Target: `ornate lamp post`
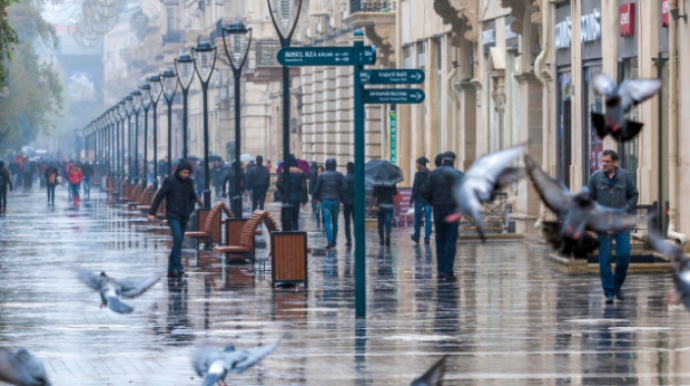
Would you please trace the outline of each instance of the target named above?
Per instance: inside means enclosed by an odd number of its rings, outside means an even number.
[[[211,76],[215,66],[217,55],[217,51],[216,47],[212,47],[208,41],[202,41],[193,50],[196,62],[196,71],[202,86],[203,102],[203,116],[204,138],[204,169],[205,177],[204,206],[208,211],[211,207],[211,201],[209,163],[208,102],[208,89]],[[241,210],[239,215],[241,217]]]
[[[288,231],[292,230],[292,210],[289,198],[290,177],[288,164],[290,151],[289,137],[290,133],[289,125],[290,115],[290,85],[289,68],[283,65],[283,148],[284,158],[283,177],[284,185],[288,194],[283,195],[283,204],[281,212],[281,217],[282,227],[284,231]],[[301,12],[302,4],[302,0],[267,0],[272,21],[278,35],[282,48],[289,47]]]
[[[116,139],[117,129],[119,126],[119,105],[116,105],[110,108],[109,115],[110,130],[109,138],[108,159],[109,169],[114,172],[112,177],[117,175],[117,159],[114,152],[116,145]]]
[[[139,171],[140,167],[139,160],[139,123],[138,118],[142,105],[142,96],[141,92],[137,89],[131,93],[132,101],[132,107],[134,114],[135,119],[134,150],[134,173],[135,183],[139,183]]]
[[[151,88],[149,84],[147,83],[140,86],[141,101],[144,112],[144,133],[143,170],[143,189],[148,185],[148,147],[149,143],[148,138],[148,112],[151,105],[151,98],[149,92]]]
[[[158,144],[157,137],[158,139],[157,112],[157,105],[161,97],[162,91],[161,77],[158,74],[147,78],[147,85],[149,86],[148,93],[153,109],[153,155],[154,177],[154,191],[158,191],[158,161],[157,156]]]
[[[119,121],[117,137],[117,149],[118,169],[118,173],[121,177],[125,175],[124,164],[124,153],[122,148],[120,145],[120,139],[122,136],[122,146],[124,146],[124,122],[127,116],[126,107],[126,103],[123,98],[118,105]]]
[[[132,140],[132,128],[131,119],[130,119],[134,112],[133,105],[133,98],[130,94],[125,97],[125,106],[127,126],[127,133],[126,131],[127,138],[126,145],[128,149],[126,154],[128,158],[126,164],[126,172],[128,176],[129,185],[133,184],[133,170],[132,164],[133,160],[132,149],[133,151]]]
[[[181,87],[183,99],[183,122],[182,126],[183,144],[183,159],[187,159],[188,155],[188,92],[194,77],[195,60],[189,54],[183,54],[177,59],[175,59],[175,67],[180,87]]]
[[[168,109],[168,174],[172,174],[172,105],[177,89],[178,82],[177,81],[177,76],[172,69],[166,69],[162,75],[161,73],[163,91]]]

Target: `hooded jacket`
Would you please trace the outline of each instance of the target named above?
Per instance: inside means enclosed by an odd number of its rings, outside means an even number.
[[[355,179],[354,168],[354,164],[348,162],[347,169],[347,173],[343,178],[343,184],[344,186],[341,194],[341,198],[343,205],[354,205]]]
[[[310,195],[313,195],[314,193],[315,186],[318,175],[317,173],[318,165],[315,161],[310,164],[310,169],[306,176],[308,184],[309,192]]]
[[[154,200],[149,211],[149,215],[155,215],[162,200],[166,199],[166,218],[173,219],[186,223],[195,209],[196,197],[194,186],[194,180],[190,177],[183,179],[179,174],[181,170],[192,168],[183,160],[178,166],[175,173],[165,179]]]
[[[270,173],[267,167],[266,167],[261,163],[256,163],[252,168],[248,170],[246,174],[247,188],[257,192],[266,192],[270,185]]]
[[[307,179],[305,174],[297,165],[297,163],[293,155],[290,155],[289,170],[290,179],[289,182],[289,199],[293,204],[297,203],[306,204],[308,200]],[[284,173],[280,173],[277,180],[276,185],[279,192],[284,195],[287,193],[284,182]]]
[[[226,176],[222,187],[223,194],[227,193],[226,192],[226,185],[228,189],[227,191],[230,196],[235,195],[235,190],[236,176],[234,162],[227,168]],[[240,181],[241,186],[240,187],[240,193],[244,192],[246,186],[244,173],[240,167],[240,172],[241,176]]]
[[[455,208],[456,204],[453,194],[453,188],[455,183],[464,176],[464,173],[456,170],[452,164],[447,163],[433,170],[424,183],[422,187],[422,195],[426,202],[430,203],[434,210],[451,208]]]
[[[431,173],[428,168],[423,167],[415,173],[412,192],[411,201],[412,204],[417,203],[421,203],[428,204],[422,195],[422,188],[424,183]]]
[[[344,187],[345,189],[342,173],[336,171],[337,161],[333,158],[329,158],[326,162],[326,171],[319,175],[316,181],[313,198],[319,201],[326,200],[334,200],[340,202],[342,199],[342,194]]]

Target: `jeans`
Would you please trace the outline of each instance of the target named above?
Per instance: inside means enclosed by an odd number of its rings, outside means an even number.
[[[431,235],[431,212],[432,210],[431,205],[427,204],[424,202],[415,202],[414,205],[415,216],[414,227],[414,231],[413,238],[418,240],[420,236],[421,224],[422,219],[422,215],[424,215],[425,229],[425,240],[429,240]]]
[[[48,184],[47,186],[47,190],[48,202],[54,203],[55,195],[55,185],[52,185]]]
[[[315,217],[316,217],[317,222],[320,221],[320,211],[321,207],[320,206],[314,198],[313,194],[312,196],[311,194],[311,200],[312,212],[313,212]]]
[[[332,245],[337,241],[338,225],[338,221],[340,206],[340,202],[335,200],[322,200],[321,204],[324,217],[324,223],[327,239],[329,244]]]
[[[395,208],[393,205],[389,206],[385,205],[379,205],[380,210],[377,214],[379,235],[383,237],[384,227],[386,232],[386,233],[390,233],[392,229],[392,221],[394,213]]]
[[[262,190],[258,191],[256,190],[252,190],[252,212],[258,209],[260,210],[264,210],[264,206],[266,198],[266,191],[262,189]]]
[[[345,222],[345,228],[346,238],[349,243],[352,240],[351,235],[351,223],[354,223],[354,205],[344,204],[343,205],[343,211]]]
[[[171,230],[173,238],[173,246],[169,256],[168,269],[168,273],[179,272],[183,272],[184,268],[182,264],[182,245],[186,228],[186,222],[181,222],[180,220],[168,218],[168,224]]]
[[[612,261],[612,239],[606,234],[599,234],[598,239],[600,244],[599,251],[599,260],[601,280],[604,293],[607,298],[613,297],[621,288],[625,280],[630,260],[631,249],[630,240],[630,231],[624,231],[626,232],[614,233],[612,237],[616,242],[616,263],[615,272],[612,273],[611,265]]]
[[[89,195],[90,197],[91,181],[90,177],[85,177],[82,182],[83,182],[83,186],[85,195]]]
[[[80,184],[71,184],[70,182],[70,186],[72,194],[72,198],[79,198],[79,196]]]
[[[291,202],[292,208],[292,231],[298,231],[299,229],[299,218],[301,206],[301,203],[298,199],[297,201],[293,201]]]
[[[7,207],[7,198],[8,186],[6,185],[4,186],[0,186],[0,212]]]
[[[437,260],[437,272],[442,273],[447,276],[452,276],[454,271],[454,264],[456,252],[459,226],[459,222],[449,223],[445,221],[446,217],[454,213],[454,207],[448,207],[446,208],[439,208],[433,210],[435,229]]]

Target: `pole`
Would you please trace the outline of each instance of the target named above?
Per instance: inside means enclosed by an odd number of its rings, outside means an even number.
[[[171,111],[173,100],[169,100],[165,99],[168,107],[168,150],[167,148],[168,156],[168,160],[167,164],[168,168],[168,176],[172,174],[172,117],[172,109]]]
[[[143,160],[144,164],[143,173],[143,187],[145,188],[148,184],[148,165],[147,161],[148,151],[147,153],[148,147],[148,113],[149,107],[145,107],[144,110],[145,115],[144,130],[144,147]]]
[[[121,155],[120,138],[120,126],[121,126],[120,122],[122,122],[122,126],[124,126],[124,121],[120,118],[117,122],[117,127],[116,138],[117,136],[116,149],[117,167],[118,175],[121,176],[122,174],[121,163],[120,159]]]
[[[127,163],[127,171],[129,184],[132,185],[133,183],[133,178],[132,163],[133,159],[132,154],[132,130],[131,115],[127,115],[127,143],[128,149],[127,154],[128,158]]]
[[[283,231],[292,231],[292,206],[290,200],[290,175],[289,171],[290,139],[289,123],[290,115],[290,90],[289,67],[283,65],[283,152],[284,156],[283,161],[283,187],[284,185],[283,203],[281,217]],[[281,39],[282,47],[289,47],[291,42],[287,39]]]
[[[158,129],[157,122],[157,101],[153,105],[153,154],[154,176],[154,191],[158,191],[158,167],[157,150],[158,146],[157,139],[157,127]]]
[[[208,116],[208,82],[202,82],[203,102],[203,115],[204,137],[204,167],[205,179],[204,183],[205,189],[203,194],[204,196],[204,206],[206,210],[211,210],[211,195],[209,181],[210,183],[209,172],[209,139]]]
[[[234,82],[234,90],[235,94],[234,98],[235,106],[235,162],[234,166],[235,170],[235,190],[233,200],[233,211],[236,217],[242,218],[242,204],[241,185],[240,162],[241,143],[240,122],[241,118],[240,115],[240,84],[241,70],[233,68]]]
[[[134,165],[135,165],[134,169],[135,183],[139,183],[139,159],[138,155],[139,145],[139,127],[138,122],[139,111],[137,110],[134,115],[135,117],[135,134],[134,157]]]
[[[182,143],[183,141],[183,159],[187,160],[188,156],[188,147],[187,140],[188,134],[187,136],[188,124],[188,89],[182,88],[183,100],[183,128],[182,132],[183,138]]]
[[[365,139],[364,129],[365,121],[364,103],[362,93],[362,87],[360,83],[360,73],[364,68],[359,62],[354,67],[354,113],[355,191],[354,226],[355,246],[355,304],[356,318],[361,319],[366,318],[366,262],[365,255],[366,251],[365,238],[365,149],[364,143]],[[363,45],[363,33],[358,29],[354,39],[355,57],[359,59],[359,53]]]

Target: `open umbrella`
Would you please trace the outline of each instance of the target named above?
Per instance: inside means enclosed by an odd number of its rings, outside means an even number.
[[[392,186],[404,180],[402,171],[399,167],[384,160],[372,159],[365,164],[365,177],[366,181],[374,186]]]
[[[304,173],[308,173],[310,169],[309,163],[305,160],[301,159],[296,159],[297,163],[297,165]],[[284,163],[282,160],[278,162],[278,166],[276,170],[276,173],[280,174],[283,169]]]
[[[240,156],[240,161],[246,164],[247,163],[255,160],[256,157],[250,154],[245,153]]]

